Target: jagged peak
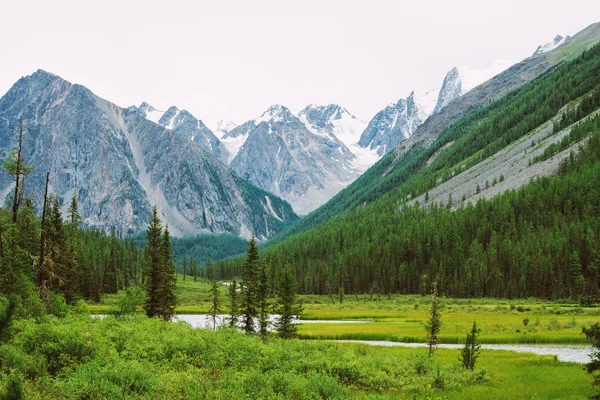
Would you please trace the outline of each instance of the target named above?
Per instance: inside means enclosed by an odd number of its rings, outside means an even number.
[[[288,108],[282,105],[278,104],[274,104],[269,107],[260,117],[256,119],[256,123],[273,121],[274,122],[280,122],[289,119],[290,117],[294,118],[294,117]]]

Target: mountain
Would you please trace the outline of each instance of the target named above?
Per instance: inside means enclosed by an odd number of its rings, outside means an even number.
[[[360,175],[360,170],[356,168],[356,158],[344,143],[329,134],[316,134],[308,130],[305,124],[285,107],[280,105],[273,105],[258,118],[236,127],[223,137],[240,148],[230,164],[231,168],[250,183],[278,195],[292,204],[296,212],[303,214],[313,210],[328,200]]]
[[[421,94],[411,93],[407,98],[391,104],[376,114],[371,120],[362,134],[358,143],[360,147],[375,151],[381,157],[394,148],[401,142],[411,137],[418,127],[430,116],[437,113],[444,107],[462,94],[462,82],[458,69],[453,67],[447,74],[439,91],[431,89]]]
[[[564,43],[565,40],[569,38],[569,35],[565,38],[559,35],[557,35],[554,39],[554,40],[550,42],[543,45],[538,46],[538,47],[532,56],[535,56],[552,50]]]
[[[462,81],[461,77],[457,68],[455,67],[447,73],[439,93],[435,107],[433,110],[432,114],[436,114],[441,111],[441,109],[448,105],[451,102],[463,94]]]
[[[527,83],[554,70],[555,66],[573,59],[600,42],[600,22],[590,26],[568,39],[564,44],[553,50],[523,60],[464,94],[447,105],[420,125],[410,138],[402,142],[392,151],[388,153],[355,181],[325,204],[289,228],[282,234],[272,240],[278,242],[292,235],[308,230],[325,223],[331,219],[365,206],[391,194],[404,182],[408,181],[430,161],[435,153],[444,151],[445,147],[452,146],[452,140],[438,138],[445,132],[458,134],[460,127],[456,125],[460,119],[488,104],[493,104],[508,93],[517,89],[527,87]]]
[[[587,289],[580,282],[599,280],[593,273],[599,260],[600,242],[591,239],[600,236],[600,103],[598,79],[600,48],[599,44],[561,63],[489,103],[480,106],[445,128],[428,147],[417,146],[400,155],[392,151],[332,200],[291,228],[297,234],[274,239],[260,255],[274,268],[290,265],[304,293],[325,294],[339,288],[352,293],[426,293],[435,280],[452,296],[526,297],[532,295],[546,298],[577,297]],[[517,72],[532,74],[530,61],[502,76],[507,84],[515,81]],[[239,264],[238,260],[218,264],[222,276],[232,276]],[[577,281],[568,274],[576,266]],[[580,42],[573,48],[585,49]],[[539,59],[552,51],[532,58]],[[549,60],[560,59],[554,54]]]
[[[216,136],[220,139],[237,126],[233,121],[219,120],[215,125],[213,129],[212,130],[215,136]]]
[[[298,116],[309,131],[315,134],[320,135],[335,141],[337,139],[343,143],[356,157],[356,168],[363,171],[377,161],[379,157],[376,152],[364,148],[359,145],[360,136],[367,126],[365,122],[360,120],[350,113],[344,108],[336,104],[330,104],[326,106],[309,105],[299,112]]]
[[[183,111],[171,109],[163,114],[147,105],[125,109],[98,97],[84,86],[70,83],[53,74],[38,69],[33,75],[21,78],[0,100],[0,156],[4,158],[14,148],[19,118],[23,118],[25,129],[23,157],[35,170],[25,178],[25,193],[31,193],[39,211],[46,170],[50,172],[50,192],[57,195],[65,208],[73,193],[77,193],[81,213],[85,226],[107,230],[115,229],[120,235],[130,235],[144,230],[150,217],[152,205],[157,205],[160,216],[175,236],[209,233],[228,233],[247,238],[254,232],[262,241],[297,219],[289,204],[241,179],[202,146],[197,145],[189,126],[195,122],[199,132],[202,126]],[[8,175],[0,173],[0,186],[5,197],[14,185]],[[145,118],[155,118],[157,123]]]
[[[426,117],[421,112],[415,101],[414,91],[405,99],[401,99],[396,103],[392,103],[374,116],[361,136],[359,141],[359,145],[364,148],[368,148],[376,151],[380,157],[392,149],[402,141],[409,138]]]
[[[189,139],[206,150],[210,152],[218,158],[226,160],[228,155],[222,148],[219,138],[200,120],[194,117],[191,113],[186,110],[180,110],[174,106],[171,107],[165,112],[156,109],[144,101],[138,108],[139,111],[145,118]]]

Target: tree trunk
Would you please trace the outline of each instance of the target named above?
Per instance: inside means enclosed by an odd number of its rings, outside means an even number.
[[[47,202],[49,181],[49,172],[47,172],[46,177],[46,183],[45,188],[43,208],[41,224],[40,249],[40,255],[39,268],[37,278],[37,283],[39,288],[41,288],[44,282],[44,274],[43,270],[45,246],[45,226],[47,206]]]
[[[17,217],[19,201],[19,184],[21,172],[22,145],[23,129],[23,121],[21,118],[20,124],[19,147],[18,151],[16,168],[15,185],[15,190],[14,194],[12,212],[13,214],[12,219],[12,223],[15,224],[17,223]]]

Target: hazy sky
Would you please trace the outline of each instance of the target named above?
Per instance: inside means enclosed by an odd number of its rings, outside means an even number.
[[[72,82],[85,85],[97,94],[124,107],[146,101],[162,110],[174,104],[209,122],[224,118],[240,123],[260,115],[270,104],[283,104],[296,112],[308,104],[338,103],[366,121],[387,104],[407,95],[413,90],[422,91],[440,85],[446,72],[453,66],[467,66],[476,70],[487,68],[495,62],[517,61],[529,56],[539,44],[551,41],[556,34],[573,34],[600,19],[599,0],[543,1],[444,1],[329,1],[325,0],[275,1],[80,1],[0,1],[0,96],[17,80],[39,68],[55,73]]]

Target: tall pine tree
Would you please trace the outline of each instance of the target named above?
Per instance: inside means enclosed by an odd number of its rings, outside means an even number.
[[[154,206],[151,219],[146,233],[145,262],[144,270],[146,290],[146,300],[144,308],[148,317],[161,316],[160,291],[162,262],[161,257],[161,239],[162,225],[158,215],[156,206]]]
[[[257,295],[256,297],[259,254],[258,248],[253,234],[248,246],[247,255],[245,262],[243,266],[242,275],[243,280],[242,287],[242,294],[241,303],[243,328],[246,333],[254,333],[255,331],[254,319],[257,314]]]
[[[275,311],[279,316],[275,324],[277,332],[280,338],[287,339],[297,338],[297,327],[293,322],[294,318],[298,318],[302,312],[303,308],[297,298],[297,290],[298,286],[293,273],[289,265],[284,268],[281,274],[277,292],[278,296],[278,304]]]

